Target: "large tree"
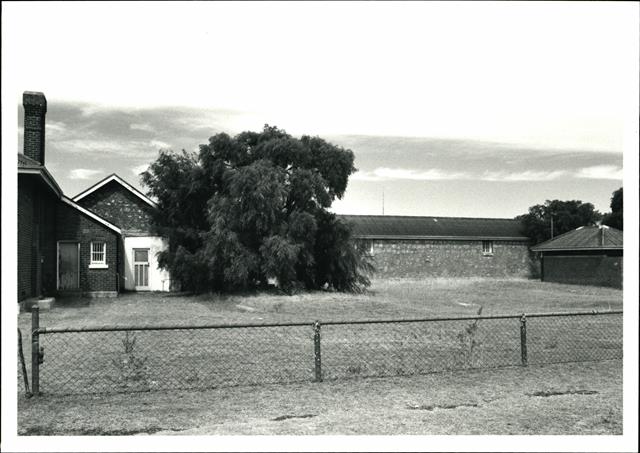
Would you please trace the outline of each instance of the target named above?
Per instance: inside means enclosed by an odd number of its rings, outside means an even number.
[[[544,204],[535,205],[530,207],[528,213],[515,218],[522,221],[526,235],[532,239],[535,243],[539,243],[569,231],[581,226],[594,225],[600,220],[602,216],[594,207],[592,203],[584,203],[579,200],[562,201],[560,200],[546,200]]]
[[[611,212],[604,215],[602,222],[604,224],[623,231],[623,189],[622,187],[617,190],[613,192],[610,204]]]
[[[221,133],[210,138],[208,144],[201,145],[198,153],[162,151],[157,159],[142,176],[143,183],[158,201],[158,214],[155,220],[158,232],[169,239],[170,248],[159,254],[159,263],[181,281],[183,288],[195,291],[228,290],[255,287],[275,277],[281,287],[287,290],[297,287],[318,288],[327,286],[339,290],[358,291],[369,285],[368,274],[373,270],[367,256],[352,238],[349,227],[327,210],[335,199],[344,196],[349,176],[355,170],[353,152],[316,137],[304,136],[298,139],[275,127],[266,124],[262,132],[244,132],[234,137]]]

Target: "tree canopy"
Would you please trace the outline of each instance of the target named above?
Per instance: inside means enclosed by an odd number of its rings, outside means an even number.
[[[604,215],[602,222],[604,224],[623,231],[623,189],[622,187],[617,190],[613,192],[611,200],[610,205],[611,212]]]
[[[352,151],[333,145],[318,137],[303,136],[298,139],[275,127],[266,125],[261,132],[244,132],[232,137],[224,133],[215,135],[195,153],[162,150],[158,158],[141,177],[150,194],[158,200],[158,213],[154,221],[158,232],[169,239],[169,249],[159,254],[159,264],[179,280],[185,289],[196,291],[240,289],[254,287],[275,278],[281,287],[288,290],[295,287],[318,288],[328,286],[338,290],[358,291],[369,285],[368,275],[372,270],[372,265],[364,252],[352,238],[350,227],[327,210],[335,199],[344,196],[350,174],[356,170]]]
[[[562,201],[560,200],[546,200],[544,204],[535,205],[530,207],[528,213],[523,215],[517,216],[516,219],[521,220],[524,226],[525,234],[537,243],[545,241],[552,237],[552,223],[553,225],[553,237],[572,230],[581,226],[594,225],[603,217],[594,207],[592,203],[584,203],[579,200]]]

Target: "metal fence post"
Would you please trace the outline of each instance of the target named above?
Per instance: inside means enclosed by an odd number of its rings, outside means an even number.
[[[32,318],[31,341],[32,386],[32,394],[36,396],[40,394],[39,389],[39,353],[40,349],[39,344],[39,307],[35,305],[31,308]]]
[[[321,357],[321,345],[320,343],[321,339],[320,334],[321,325],[319,321],[315,321],[313,325],[314,333],[314,351],[315,373],[315,382],[322,382]]]
[[[24,357],[23,349],[22,334],[20,328],[17,329],[18,335],[18,349],[19,357],[24,384],[25,390],[25,394],[28,398],[32,396],[29,386],[29,380]]]
[[[521,358],[522,366],[527,366],[528,364],[527,350],[526,333],[526,314],[523,313],[520,319],[520,332],[521,354]]]

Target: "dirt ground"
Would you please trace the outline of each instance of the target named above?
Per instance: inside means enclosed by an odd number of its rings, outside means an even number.
[[[160,392],[92,396],[20,398],[18,416],[19,435],[223,435],[293,435],[314,434],[410,435],[495,434],[622,434],[622,362],[615,360],[595,363],[558,364],[524,368],[518,367],[478,371],[449,372],[407,377],[355,379],[314,383],[223,388],[204,391]]]

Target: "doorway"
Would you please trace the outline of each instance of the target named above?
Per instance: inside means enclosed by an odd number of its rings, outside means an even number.
[[[133,262],[134,270],[135,290],[149,290],[149,248],[145,249],[133,249]]]
[[[80,287],[80,274],[79,270],[80,258],[80,244],[77,242],[58,242],[58,290],[78,290]]]

